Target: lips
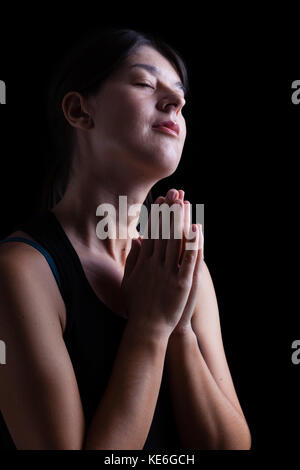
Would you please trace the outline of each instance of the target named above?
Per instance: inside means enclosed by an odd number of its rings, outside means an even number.
[[[174,132],[177,135],[179,135],[180,130],[178,125],[173,121],[162,121],[155,124],[151,127],[163,130],[164,128],[166,131],[171,130],[173,135]]]

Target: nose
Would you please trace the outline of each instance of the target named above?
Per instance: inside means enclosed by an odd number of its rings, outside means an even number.
[[[163,97],[158,103],[158,107],[161,111],[168,112],[170,108],[174,108],[175,110],[176,116],[180,111],[185,103],[185,99],[181,96],[175,93]]]

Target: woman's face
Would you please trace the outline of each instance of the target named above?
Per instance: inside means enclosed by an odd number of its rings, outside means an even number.
[[[182,114],[182,108],[185,102],[184,97],[184,91],[180,85],[180,78],[177,72],[167,59],[150,46],[141,46],[132,53],[123,63],[121,67],[106,80],[97,95],[89,99],[89,110],[93,118],[94,125],[90,143],[93,155],[98,154],[103,164],[103,155],[108,159],[105,164],[121,162],[135,167],[148,175],[152,175],[160,179],[172,174],[176,169],[180,160],[186,136],[186,129],[185,120]],[[178,135],[163,132],[153,128],[153,125],[164,121],[173,121],[178,124],[179,131]],[[136,64],[145,64],[150,67],[141,66]]]

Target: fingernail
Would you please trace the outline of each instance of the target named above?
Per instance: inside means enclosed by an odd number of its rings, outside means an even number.
[[[197,231],[197,229],[196,225],[193,224],[192,227],[192,231],[195,232]]]
[[[174,201],[176,198],[176,191],[172,190],[170,190],[167,195],[167,196],[170,201]]]
[[[158,198],[156,201],[157,204],[159,204],[163,202],[164,200],[165,199],[161,196],[159,197]]]

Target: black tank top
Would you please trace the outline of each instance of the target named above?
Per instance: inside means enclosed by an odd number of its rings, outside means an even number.
[[[45,256],[56,278],[66,309],[66,327],[63,337],[72,362],[80,394],[87,427],[89,425],[108,383],[116,355],[127,320],[111,310],[97,297],[86,276],[79,258],[74,248],[55,215],[52,211],[48,210],[32,217],[24,223],[17,226],[16,230],[22,230],[28,234],[39,244],[40,250]],[[174,419],[170,393],[168,387],[167,372],[164,367],[161,385],[152,423],[144,448],[146,450],[160,449],[169,450],[177,449],[181,447]],[[3,417],[0,412],[0,449],[16,449]]]

